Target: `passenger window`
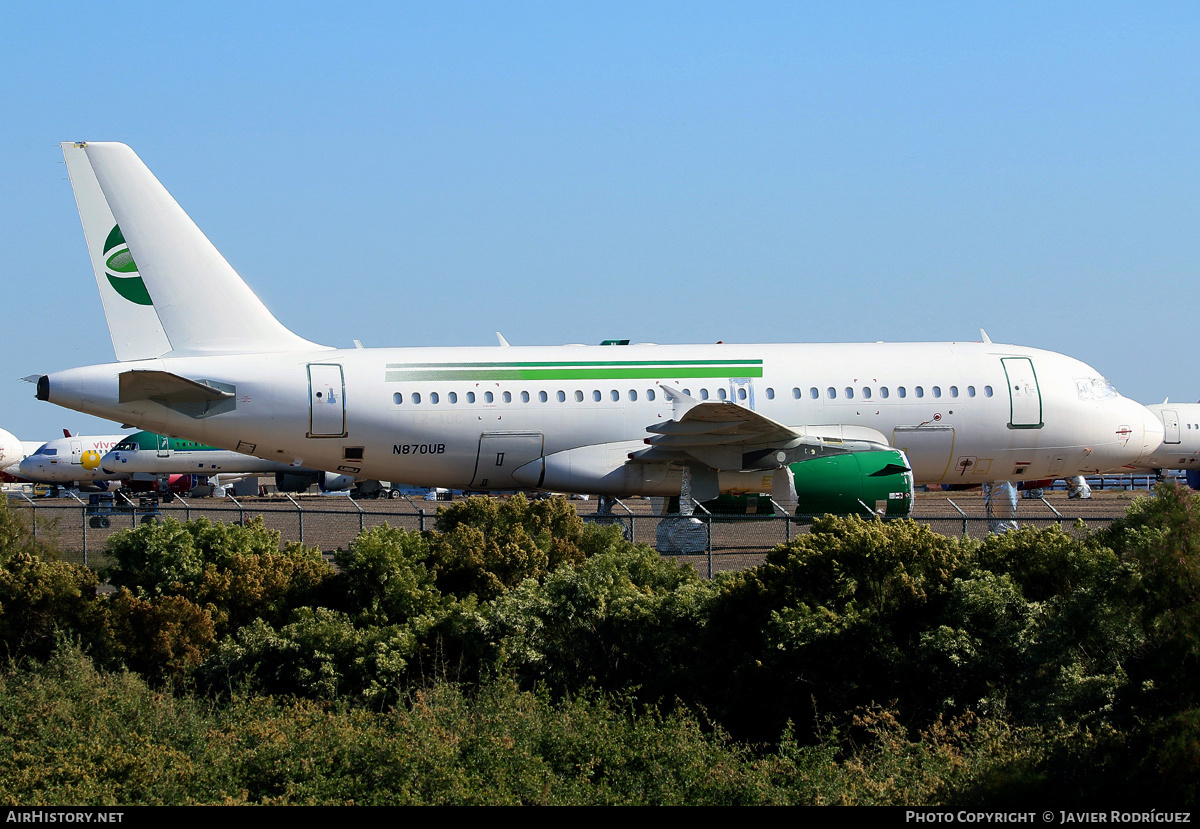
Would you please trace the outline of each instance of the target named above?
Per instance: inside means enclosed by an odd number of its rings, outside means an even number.
[[[880,396],[885,399],[888,398],[890,393],[888,387],[880,387]]]
[[[520,394],[521,402],[526,403],[530,402],[530,394],[526,391],[522,391]]]
[[[872,395],[872,390],[868,387],[862,387],[862,397],[865,399],[870,399]]]
[[[566,396],[564,391],[559,390],[556,394],[556,400],[561,403],[566,401]]]
[[[403,397],[402,393],[397,392],[393,394],[393,404],[400,405],[403,401]]]
[[[682,389],[682,392],[684,395],[691,396],[691,392],[690,389]]]
[[[740,388],[736,391],[738,391],[738,398],[742,400],[747,399],[747,393],[745,388]]]
[[[610,393],[611,400],[614,402],[619,402],[620,399],[618,390],[611,390]]]
[[[486,403],[494,403],[494,396],[491,391],[487,391],[484,396]]]
[[[976,388],[972,385],[967,387],[967,391],[968,397],[972,398],[976,396]]]
[[[470,404],[474,404],[476,401],[476,396],[474,392],[468,392],[466,396],[467,402]]]
[[[700,394],[700,398],[703,402],[709,399],[709,394],[707,389],[701,389],[699,393]]]
[[[598,390],[593,390],[593,400],[596,402],[600,402],[602,399],[602,393]]]
[[[455,405],[458,401],[456,392],[449,392],[448,395],[448,402]]]
[[[918,398],[923,398],[924,394],[923,386],[916,386],[915,389],[915,396]]]
[[[774,399],[775,395],[773,388],[767,387],[766,393],[767,399],[772,400]]]
[[[898,396],[901,398],[906,398],[907,394],[906,387],[902,386],[897,389]]]
[[[845,395],[847,399],[853,399],[854,395],[854,391],[852,387],[845,387]]]
[[[636,390],[631,389],[628,393],[630,401],[636,402],[637,398],[637,394]]]
[[[984,393],[985,397],[989,397],[989,398],[993,396],[993,388],[989,385],[984,386]]]
[[[717,392],[719,399],[723,401],[727,399],[727,394],[725,389],[721,388]]]
[[[420,393],[412,393],[411,398],[413,404],[420,404],[421,401],[421,397]]]
[[[430,404],[437,404],[439,401],[439,394],[433,391],[430,395]]]
[[[941,391],[940,386],[935,385],[932,389],[932,393],[934,398],[941,398]]]
[[[949,388],[950,398],[957,398],[959,394],[958,386],[952,386]]]
[[[544,391],[539,391],[538,395],[539,401],[543,403],[548,402],[548,394]]]
[[[829,387],[827,390],[827,394],[828,398],[832,399],[836,399],[837,393],[835,388]]]
[[[801,390],[797,387],[798,388],[793,388],[792,392],[795,399],[801,399]]]
[[[815,386],[810,389],[810,398],[816,400],[814,399],[819,399],[819,391]]]
[[[655,393],[653,389],[647,389],[647,399],[650,401],[654,401],[656,398]]]
[[[512,403],[512,397],[511,392],[505,391],[502,395],[503,402],[508,403]]]
[[[583,392],[579,390],[575,390],[574,397],[576,402],[583,402],[584,398]]]

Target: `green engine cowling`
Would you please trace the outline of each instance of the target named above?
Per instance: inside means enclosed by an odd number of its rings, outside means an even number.
[[[789,465],[797,495],[797,515],[849,514],[880,515],[890,518],[906,518],[912,514],[914,485],[910,466],[903,452],[897,449],[881,449],[872,451],[854,452],[811,459]]]

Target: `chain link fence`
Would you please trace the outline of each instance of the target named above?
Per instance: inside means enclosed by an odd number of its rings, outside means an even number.
[[[408,530],[432,530],[438,502],[401,500],[359,502],[348,497],[312,496],[204,500],[177,498],[167,504],[155,498],[128,498],[119,493],[49,500],[17,495],[9,503],[23,514],[37,536],[54,544],[66,560],[101,570],[110,563],[104,553],[106,541],[113,533],[167,517],[185,521],[202,517],[218,522],[242,522],[260,516],[266,527],[279,531],[282,542],[298,541],[329,554],[348,545],[362,530],[384,524]],[[574,501],[583,520],[620,526],[627,540],[648,545],[666,555],[692,564],[703,575],[761,564],[768,550],[810,530],[813,516],[786,516],[781,508],[755,515],[711,515],[699,508],[693,517],[654,514],[655,505],[648,499],[632,499],[599,505],[594,501]],[[1131,494],[1092,502],[1022,498],[1017,517],[1018,525],[1037,527],[1059,526],[1069,531],[1096,530],[1123,514]],[[931,494],[917,499],[913,517],[942,535],[982,537],[995,529],[997,519],[988,517],[982,498],[970,493],[954,493],[954,498]]]

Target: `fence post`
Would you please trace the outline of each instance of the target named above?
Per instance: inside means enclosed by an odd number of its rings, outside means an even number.
[[[124,490],[118,490],[115,494],[115,496],[121,498],[129,508],[129,510],[131,517],[131,527],[136,527],[136,508]],[[114,499],[114,507],[115,505],[115,497]]]
[[[967,514],[956,505],[951,499],[947,498],[946,500],[960,515],[962,519],[962,535],[966,537],[968,532],[967,521]]]
[[[713,576],[713,555],[712,532],[712,513],[698,502],[693,505],[704,512],[706,521],[707,551],[707,578],[711,580]]]
[[[304,542],[304,512],[300,505],[291,497],[290,493],[284,492],[285,496],[297,508],[299,529],[299,541],[302,545]]]
[[[612,501],[618,505],[627,512],[630,518],[630,543],[636,543],[636,519],[632,511],[618,499],[614,497]]]
[[[81,505],[81,526],[83,538],[83,563],[86,568],[88,565],[88,547],[87,524],[86,505],[71,489],[66,492]]]
[[[36,540],[37,536],[37,526],[36,503],[23,492],[19,493],[30,505],[32,509],[31,528],[33,540]]]
[[[787,511],[783,507],[779,505],[779,501],[772,498],[770,501],[770,505],[774,506],[776,510],[780,511],[784,517],[784,544],[792,540],[792,516],[787,515]]]
[[[424,508],[418,508],[419,531],[424,532],[425,530],[425,520],[426,514]]]
[[[351,496],[347,495],[348,500],[358,509],[360,527],[359,532],[362,533],[364,529],[364,511]]]
[[[1060,529],[1063,527],[1064,518],[1059,511],[1052,506],[1045,498],[1044,495],[1039,498],[1056,516],[1058,518]]]
[[[176,495],[175,498],[181,502],[185,507],[185,522],[190,521],[190,505],[181,495]]]

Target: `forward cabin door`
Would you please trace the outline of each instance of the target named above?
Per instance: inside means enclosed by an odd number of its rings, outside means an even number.
[[[1025,429],[1042,428],[1042,402],[1035,371],[1030,358],[1022,357],[1000,358],[1008,380],[1008,388],[1010,399],[1010,428]]]
[[[345,420],[344,382],[341,364],[308,364],[310,398],[310,428],[307,437],[346,437]]]
[[[522,488],[511,476],[514,471],[525,465],[542,458],[544,439],[542,432],[507,432],[503,433],[485,433],[481,435],[475,471],[470,487],[474,488],[498,490]],[[544,471],[544,463],[541,476],[539,474],[539,485]]]
[[[157,458],[168,458],[171,456],[170,439],[167,435],[157,435]]]

